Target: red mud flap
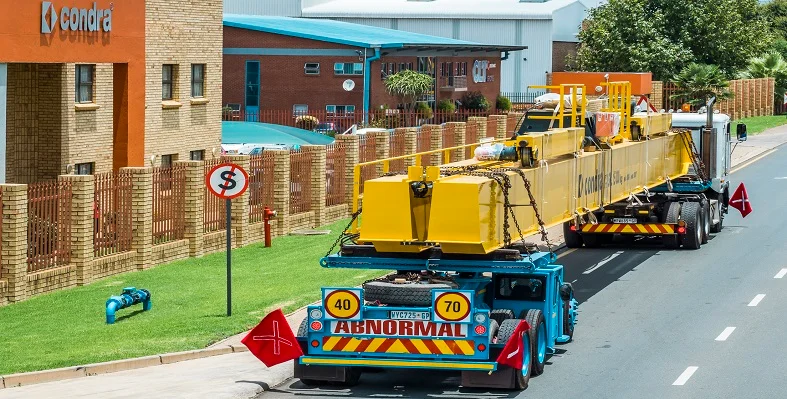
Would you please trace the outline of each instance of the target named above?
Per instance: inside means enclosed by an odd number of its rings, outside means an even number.
[[[602,223],[600,224],[584,224],[581,228],[581,233],[604,234],[620,234],[643,235],[651,235],[655,236],[681,234],[679,224],[659,224],[655,223],[641,224],[622,224]]]
[[[507,366],[500,366],[499,369],[490,374],[489,372],[479,371],[463,371],[461,374],[461,386],[469,388],[481,388],[504,389],[512,389],[516,386],[515,375],[516,370]]]

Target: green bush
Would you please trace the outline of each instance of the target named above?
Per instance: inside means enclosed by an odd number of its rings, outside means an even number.
[[[456,111],[456,107],[454,101],[448,99],[444,99],[439,102],[437,108],[440,111],[444,113],[453,113]]]
[[[433,111],[432,109],[427,103],[423,102],[418,102],[416,108],[416,112],[425,119],[431,119],[433,116]]]
[[[498,110],[505,111],[509,111],[512,109],[512,105],[510,100],[506,97],[499,94],[496,100],[496,109]]]
[[[478,91],[471,92],[466,92],[463,96],[461,100],[463,108],[471,110],[481,110],[485,111],[490,109],[490,105],[487,99]]]

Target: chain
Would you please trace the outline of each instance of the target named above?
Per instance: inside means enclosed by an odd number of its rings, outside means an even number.
[[[684,131],[680,133],[680,135],[687,150],[690,156],[697,175],[704,181],[707,181],[708,179],[705,175],[705,166],[698,152],[694,141],[690,131]]]
[[[515,168],[506,168],[505,170],[514,172],[518,174],[522,179],[530,200],[531,207],[532,207],[538,223],[540,232],[542,237],[542,241],[546,243],[550,253],[554,253],[553,246],[548,238],[548,234],[545,227],[545,224],[539,212],[536,200],[532,192],[531,186],[531,182],[527,178],[525,174],[521,169]]]
[[[328,251],[326,257],[330,256],[336,247],[341,242],[345,242],[350,241],[355,242],[359,235],[357,234],[348,234],[349,229],[362,212],[362,208],[359,208],[356,212],[352,214],[352,217],[349,223],[336,240]]]

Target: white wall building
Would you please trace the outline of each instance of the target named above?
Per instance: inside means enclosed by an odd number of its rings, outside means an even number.
[[[530,85],[542,85],[546,83],[546,74],[553,71],[553,62],[555,70],[562,70],[565,54],[574,50],[577,40],[577,33],[589,7],[597,4],[598,0],[486,0],[482,2],[474,0],[229,0],[224,0],[225,13],[286,16],[312,18],[324,18],[347,22],[381,27],[489,44],[528,46],[527,50],[511,53],[510,58],[502,63],[501,92],[527,92]]]

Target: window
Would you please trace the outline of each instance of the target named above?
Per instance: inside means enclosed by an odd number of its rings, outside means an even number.
[[[246,87],[245,106],[247,107],[247,111],[256,112],[258,111],[257,107],[259,107],[260,95],[260,61],[246,61]]]
[[[354,113],[355,109],[355,105],[327,105],[326,108],[327,113],[340,115],[345,114],[350,114]]]
[[[190,151],[190,160],[193,161],[203,161],[204,159],[204,150],[196,150],[194,151]]]
[[[94,167],[94,163],[80,163],[75,165],[74,170],[75,174],[80,175],[92,175],[93,173]]]
[[[205,64],[192,64],[191,93],[191,98],[199,98],[204,96],[204,86],[205,68]]]
[[[93,103],[93,88],[95,69],[95,65],[76,65],[76,103]]]
[[[418,72],[427,74],[434,77],[435,64],[434,66],[434,58],[430,57],[418,57],[418,66],[417,70]]]
[[[162,155],[161,160],[161,166],[167,168],[169,168],[173,166],[173,162],[177,159],[177,154],[169,154],[165,155]]]
[[[531,301],[544,301],[546,295],[545,291],[546,281],[546,277],[534,276],[497,276],[495,280],[495,299],[506,300]]]
[[[297,104],[293,105],[293,111],[294,115],[306,115],[308,112],[308,105],[304,104]]]
[[[319,75],[320,73],[320,64],[318,63],[306,63],[304,67],[306,76],[307,75]]]
[[[334,63],[334,71],[336,75],[363,75],[363,63]]]
[[[176,70],[176,65],[166,64],[162,66],[162,100],[174,100],[174,86]]]
[[[458,67],[458,71],[457,76],[467,76],[467,62],[460,62],[462,63],[457,63]]]

